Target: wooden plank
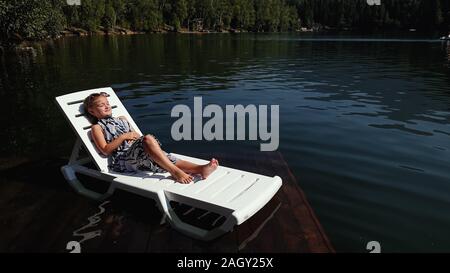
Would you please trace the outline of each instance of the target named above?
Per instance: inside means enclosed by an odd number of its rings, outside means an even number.
[[[334,252],[333,248],[304,194],[281,154],[276,152],[264,153],[242,152],[238,154],[193,154],[194,157],[207,158],[215,157],[225,166],[263,174],[268,176],[279,175],[283,180],[283,186],[267,205],[248,220],[234,230],[211,242],[204,242],[190,238],[176,231],[167,224],[163,225],[158,224],[162,215],[156,207],[154,201],[120,190],[109,200],[98,224],[85,231],[101,231],[101,235],[82,243],[82,252],[199,252],[203,253],[220,252],[234,253],[241,252]],[[63,164],[59,159],[27,163],[1,172],[4,183],[0,186],[0,232],[0,251],[67,252],[66,243],[72,240],[81,240],[80,236],[74,236],[73,232],[89,223],[88,218],[98,213],[100,203],[91,201],[76,194],[66,183],[59,170],[59,166]],[[203,211],[193,211],[186,219],[202,226],[209,221],[206,217],[199,220],[197,215]],[[106,189],[104,184],[90,178],[85,180],[95,188]],[[44,182],[35,183],[36,179]]]
[[[258,233],[257,237],[250,242],[247,247],[247,251],[254,252],[254,251],[265,252],[286,252],[286,246],[287,242],[283,238],[286,233],[281,224],[286,221],[280,222],[279,218],[283,208],[283,201],[279,196],[279,191],[266,206],[260,211],[263,212],[267,210],[266,214],[258,213],[251,219],[250,224],[254,233]],[[270,176],[275,176],[270,171],[270,167],[267,163],[272,153],[260,153],[259,157],[251,156],[254,158],[259,158],[252,163],[253,169],[252,171]],[[284,217],[289,218],[289,213]],[[283,183],[287,183],[284,180]]]
[[[249,253],[258,252],[283,252],[285,241],[279,238],[283,236],[275,216],[279,214],[280,202],[276,195],[270,202],[250,219],[248,221],[248,225],[251,232],[244,240],[240,242],[239,248],[240,252],[245,252]]]
[[[0,181],[0,218],[0,220],[3,215],[3,212],[9,210],[9,205],[18,194],[26,188],[26,184],[13,181],[7,179],[1,178]]]
[[[305,235],[306,242],[308,242],[310,252],[335,252],[319,221],[308,202],[304,193],[299,186],[295,177],[280,153],[278,153],[278,160],[274,157],[269,161],[273,164],[280,164],[279,170],[281,171],[282,178],[290,182],[287,187],[283,188],[283,191],[288,199],[292,208],[293,213],[301,224],[299,227],[301,227]]]
[[[71,252],[66,249],[68,241],[81,241],[83,237],[79,236],[74,236],[74,231],[78,230],[83,227],[89,224],[88,218],[95,214],[99,213],[98,203],[86,199],[86,198],[73,193],[71,197],[66,199],[70,205],[70,208],[61,211],[63,221],[60,224],[60,230],[55,238],[49,247],[48,251],[53,252]],[[94,242],[101,239],[98,237],[89,239],[81,243],[81,252],[86,253],[95,251],[97,244]],[[100,229],[98,224],[94,226],[81,230],[80,233],[86,233],[95,231]],[[100,216],[104,218],[104,215]]]
[[[44,202],[40,205],[35,207],[32,214],[30,217],[30,222],[21,229],[20,233],[10,246],[9,251],[18,252],[16,251],[25,252],[37,252],[46,251],[51,243],[60,231],[61,224],[64,222],[64,218],[58,218],[64,213],[60,213],[69,207],[69,203],[65,202],[65,196],[57,192],[48,192],[47,196],[43,198]],[[54,204],[60,204],[57,206]]]
[[[235,228],[232,233],[229,234],[228,237],[231,237],[229,244],[230,244],[229,251],[226,252],[238,252],[242,251],[238,248],[254,233],[250,225],[248,220],[242,224],[236,227]],[[216,154],[212,156],[219,160],[219,164],[223,165],[228,167],[235,168],[238,164],[234,155],[221,153],[222,154]],[[239,169],[248,170],[250,165],[252,164],[252,159],[245,154],[241,154],[242,158],[240,162]],[[231,245],[233,243],[236,245]]]
[[[150,230],[151,216],[158,213],[154,205],[154,201],[122,191],[118,191],[113,197],[108,200],[110,202],[102,226],[102,235],[104,238],[96,248],[96,252],[145,252],[148,243]]]
[[[0,250],[7,252],[16,252],[23,251],[15,246],[15,242],[22,236],[24,230],[26,230],[31,224],[34,218],[39,215],[37,213],[46,202],[50,199],[51,195],[37,191],[28,185],[23,190],[19,192],[11,199],[9,203],[2,208],[0,216],[1,221],[0,230],[1,237],[0,244]],[[23,234],[31,239],[34,236],[30,234]]]
[[[264,248],[266,249],[270,248],[270,242],[269,244],[266,235],[263,240],[259,240],[260,236],[261,230],[265,231],[266,220],[274,206],[273,205],[275,199],[273,199],[261,210],[248,220],[239,226],[235,228],[236,237],[237,249],[238,252],[264,252]],[[232,156],[224,154],[214,156],[222,163],[220,164],[233,168],[237,168],[248,171],[254,171],[258,169],[255,166],[257,157],[250,153],[241,153],[237,155]],[[255,241],[264,241],[263,248],[259,248],[251,247]]]
[[[170,252],[170,249],[168,243],[170,236],[170,232],[174,231],[169,227],[167,223],[162,225],[159,225],[159,220],[158,223],[153,223],[155,224],[151,225],[150,236],[149,241],[146,252]],[[161,218],[162,214],[158,217]]]

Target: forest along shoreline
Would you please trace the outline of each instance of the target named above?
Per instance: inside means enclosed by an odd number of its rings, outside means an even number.
[[[283,0],[264,1],[246,0],[155,0],[83,0],[80,5],[68,5],[66,0],[24,0],[0,1],[0,46],[7,48],[22,45],[28,46],[30,42],[49,40],[66,36],[109,35],[128,35],[144,33],[162,33],[171,32],[186,33],[257,32],[272,32],[296,30],[300,28],[300,21],[295,6]]]
[[[80,5],[69,5],[67,0],[16,0],[6,1],[0,0],[0,50],[32,47],[34,42],[49,41],[68,36],[111,35],[129,35],[147,33],[187,33],[200,34],[211,33],[268,32],[302,32],[335,30],[356,31],[365,33],[415,30],[425,33],[435,33],[441,35],[447,35],[450,28],[450,1],[440,0],[382,1],[382,5],[368,5],[366,0],[319,1],[311,0],[149,0],[83,0]]]

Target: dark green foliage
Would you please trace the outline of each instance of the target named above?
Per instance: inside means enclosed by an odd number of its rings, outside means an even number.
[[[369,6],[366,0],[290,0],[288,3],[297,7],[298,14],[305,26],[313,26],[314,23],[334,28],[347,28],[367,30],[375,30],[408,29],[412,28],[429,31],[431,30],[435,31],[439,30],[443,31],[449,28],[450,17],[450,0],[380,0],[381,5],[377,6]]]
[[[158,0],[136,0],[134,1],[127,1],[126,8],[126,18],[130,24],[130,27],[135,30],[144,31],[152,31],[156,30],[161,26],[162,22],[162,12],[160,8]]]
[[[112,29],[117,26],[139,31],[158,31],[168,26],[177,31],[182,29],[197,30],[220,30],[235,29],[253,31],[291,31],[304,27],[373,30],[408,29],[413,28],[426,31],[436,31],[445,32],[449,30],[450,20],[450,0],[381,0],[381,6],[369,6],[366,0],[82,0],[82,6],[68,6],[65,0],[0,0],[0,42],[28,39],[42,39],[57,35],[65,27],[80,27],[90,31],[95,31],[102,27]]]
[[[41,39],[57,35],[63,27],[65,23],[65,18],[62,13],[60,1],[26,0],[0,0],[0,42],[28,39]]]
[[[83,0],[80,9],[79,17],[80,19],[80,25],[81,27],[91,31],[95,30],[101,25],[102,19],[105,14],[105,0]]]
[[[107,1],[105,4],[105,11],[104,15],[102,19],[102,24],[105,28],[110,29],[114,28],[116,25],[117,18],[112,1],[111,0],[107,0]]]

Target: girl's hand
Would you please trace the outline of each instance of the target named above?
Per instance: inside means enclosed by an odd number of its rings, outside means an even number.
[[[133,131],[131,132],[125,133],[120,136],[124,139],[122,140],[133,141],[139,138],[140,136],[137,132]]]

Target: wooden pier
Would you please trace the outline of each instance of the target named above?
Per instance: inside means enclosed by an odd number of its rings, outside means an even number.
[[[153,200],[119,190],[110,198],[104,202],[95,202],[75,193],[62,176],[59,168],[67,162],[63,159],[51,159],[19,163],[14,166],[3,167],[0,173],[0,252],[71,252],[66,248],[69,241],[81,242],[81,252],[181,252],[208,253],[215,252],[238,253],[315,253],[335,252],[331,244],[291,171],[279,152],[252,154],[210,154],[206,157],[201,154],[190,155],[201,158],[214,157],[219,159],[222,165],[272,176],[277,175],[283,179],[283,186],[269,203],[251,218],[231,232],[210,242],[203,242],[189,238],[171,228],[168,224],[160,224],[161,216]],[[107,183],[83,177],[87,187],[98,189],[107,189]],[[180,204],[177,209],[182,217],[190,217],[195,221],[196,217],[189,216],[193,210]]]

